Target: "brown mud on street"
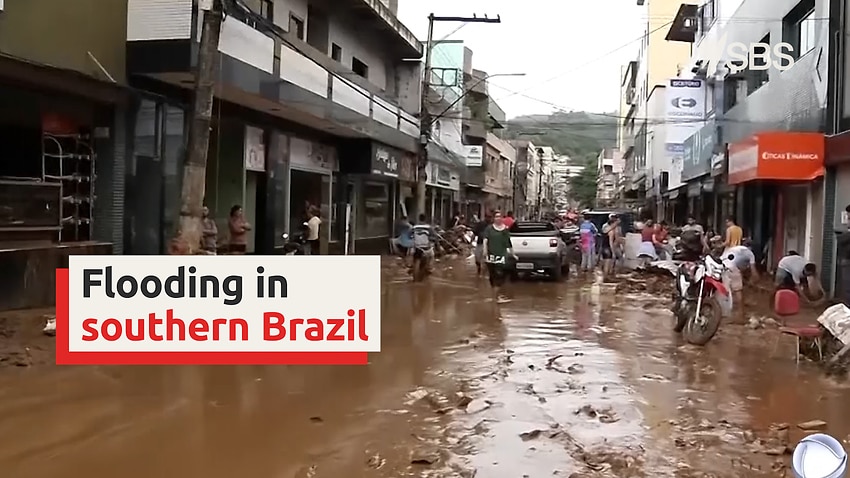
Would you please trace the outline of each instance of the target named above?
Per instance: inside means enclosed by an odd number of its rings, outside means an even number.
[[[0,312],[0,369],[8,367],[24,367],[50,365],[55,364],[55,342],[53,337],[47,336],[43,332],[47,317],[53,317],[54,309],[38,309],[34,310]]]
[[[575,280],[564,283],[529,281],[509,286],[510,303],[493,303],[484,279],[473,279],[470,267],[461,260],[441,262],[426,283],[410,284],[405,271],[394,262],[384,268],[383,311],[383,352],[372,355],[369,367],[8,367],[0,371],[0,469],[13,478],[76,478],[83,469],[87,476],[137,478],[156,476],[219,478],[242,476],[278,478],[439,477],[519,478],[524,477],[782,477],[789,459],[786,448],[805,434],[797,425],[819,419],[825,423],[808,424],[844,439],[850,432],[846,411],[850,388],[827,378],[813,363],[794,364],[793,342],[783,340],[775,357],[770,357],[776,331],[728,325],[704,348],[685,345],[671,330],[672,318],[666,310],[668,297]]]

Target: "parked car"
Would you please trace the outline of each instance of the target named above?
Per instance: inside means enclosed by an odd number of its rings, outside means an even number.
[[[569,252],[560,230],[550,222],[517,221],[510,229],[512,248],[518,259],[508,262],[507,267],[512,277],[517,277],[522,274],[545,274],[555,280],[560,280],[569,276]]]

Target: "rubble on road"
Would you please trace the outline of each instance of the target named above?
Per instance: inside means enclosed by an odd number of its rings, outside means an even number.
[[[753,330],[761,329],[766,328],[778,328],[780,325],[776,320],[771,317],[760,315],[751,315],[748,319],[747,323],[747,327]]]
[[[672,294],[675,286],[674,277],[668,274],[649,271],[650,270],[621,275],[616,277],[617,285],[615,291],[616,294],[640,293],[647,293],[666,298]]]
[[[15,311],[3,312],[0,316],[0,367],[26,367],[40,365],[49,365],[55,363],[55,314],[45,314],[46,310],[42,310]],[[50,324],[52,320],[52,327],[45,327],[45,323]]]

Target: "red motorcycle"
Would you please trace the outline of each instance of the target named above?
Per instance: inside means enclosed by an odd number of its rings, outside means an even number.
[[[672,311],[676,319],[674,330],[683,334],[684,339],[693,345],[705,345],[716,333],[723,318],[731,316],[733,305],[732,293],[722,280],[727,267],[710,255],[706,255],[700,262],[686,262],[679,267],[676,278],[676,289]]]

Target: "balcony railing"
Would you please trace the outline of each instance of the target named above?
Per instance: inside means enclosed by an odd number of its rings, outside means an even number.
[[[300,41],[276,26],[265,24],[257,24],[251,19],[236,12],[227,16],[222,26],[219,51],[270,74],[274,72],[275,57],[278,52],[280,59],[279,78],[314,94],[415,138],[419,136],[419,121],[412,115],[402,110],[394,100],[379,92],[377,88],[306,43]],[[170,2],[155,2],[148,0],[128,0],[128,41],[173,40],[191,39],[194,28],[196,42],[200,35],[201,22],[199,15],[196,24],[192,24],[193,0],[174,0]],[[371,5],[371,0],[361,0]]]

